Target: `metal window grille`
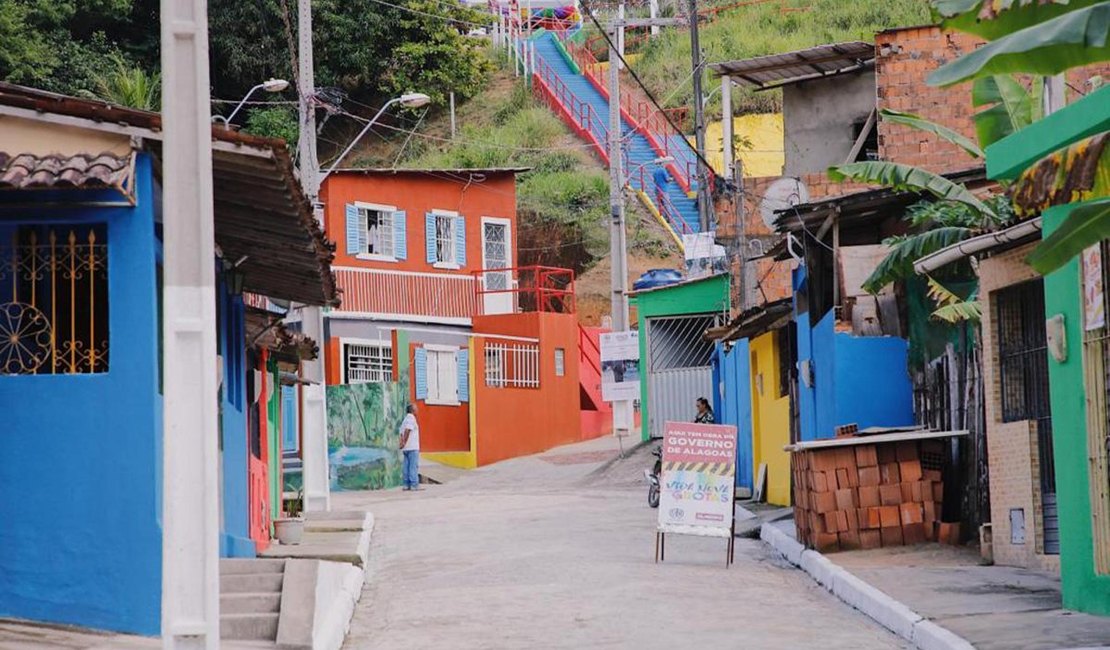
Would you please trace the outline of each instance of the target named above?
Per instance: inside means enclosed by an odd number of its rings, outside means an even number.
[[[453,216],[441,215],[435,215],[436,244],[436,261],[442,263],[455,263],[455,244],[454,229],[455,219]]]
[[[699,315],[676,317],[659,317],[650,319],[648,323],[649,333],[649,344],[648,348],[651,371],[660,371],[673,369],[705,367],[710,366],[714,348],[713,342],[706,340],[704,334],[706,330],[719,324],[720,318],[716,315]]]
[[[1083,353],[1087,410],[1087,448],[1093,527],[1096,571],[1103,575],[1110,574],[1110,454],[1107,449],[1110,445],[1110,348],[1110,328],[1102,327],[1084,331]],[[1097,254],[1089,257],[1085,253],[1083,265],[1085,281],[1101,281],[1103,315],[1110,303],[1107,298],[1107,290],[1110,286],[1110,245],[1104,241],[1100,246]],[[1091,264],[1101,265],[1101,270],[1087,268]]]
[[[391,212],[365,208],[360,208],[360,224],[366,230],[364,240],[367,244],[367,254],[394,257],[394,247],[393,216]]]
[[[485,348],[485,359],[486,363],[485,376],[486,386],[498,388],[530,388],[535,389],[540,387],[539,370],[539,346],[535,344],[499,343],[486,343]]]
[[[106,228],[102,225],[19,226],[7,232],[0,240],[0,374],[14,375],[37,374],[91,374],[108,372],[109,336],[108,254]]]
[[[1056,486],[1048,373],[1048,359],[1043,280],[1038,279],[1000,290],[995,294],[999,347],[999,358],[1002,410],[1002,420],[1008,422],[1030,420],[1035,422],[1037,432],[1038,462],[1042,500],[1042,526],[1044,533],[1044,552],[1058,553],[1058,528],[1055,503]]]
[[[486,268],[493,269],[504,269],[510,266],[506,240],[507,226],[500,223],[484,223],[483,228],[483,242]],[[485,289],[489,291],[504,290],[508,288],[509,273],[502,271],[485,274]]]
[[[346,383],[350,384],[367,383],[381,383],[390,381],[392,377],[392,349],[387,346],[362,344],[348,344],[345,346],[346,352]]]

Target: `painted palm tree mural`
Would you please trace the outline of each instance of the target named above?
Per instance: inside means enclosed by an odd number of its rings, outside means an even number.
[[[401,482],[401,454],[399,450],[399,427],[404,415],[408,391],[407,380],[396,383],[371,383],[327,386],[329,460],[331,490],[383,489],[400,486]]]

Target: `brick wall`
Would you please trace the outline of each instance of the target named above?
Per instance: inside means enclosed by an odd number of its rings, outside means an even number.
[[[931,87],[926,82],[927,76],[942,65],[976,49],[983,41],[975,37],[960,33],[943,33],[939,28],[928,26],[887,31],[877,35],[876,82],[878,107],[914,113],[955,130],[975,141],[971,85],[967,83],[947,88]],[[879,119],[879,153],[881,159],[921,167],[938,173],[962,170],[980,164],[960,148],[929,133]]]
[[[985,351],[983,358],[984,384],[987,392],[986,409],[987,441],[994,559],[996,564],[1059,571],[1059,556],[1043,554],[1043,536],[1038,445],[1035,421],[1002,422],[1001,385],[999,373],[999,345],[997,327],[994,317],[995,295],[998,290],[1039,277],[1024,261],[1035,245],[1030,244],[981,261],[979,269],[983,311],[982,328]],[[1025,544],[1019,545],[1011,544],[1010,509],[1023,508],[1025,519]]]

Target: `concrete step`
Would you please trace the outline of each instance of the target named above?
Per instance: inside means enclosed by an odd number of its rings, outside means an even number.
[[[233,575],[259,573],[280,573],[284,571],[284,561],[279,559],[253,558],[224,558],[220,560],[220,575]]]
[[[268,573],[226,574],[220,576],[220,594],[243,593],[280,593],[282,588],[284,573]]]
[[[251,614],[276,613],[280,612],[281,592],[244,592],[242,593],[229,593],[221,594],[220,601],[220,609],[221,615],[228,614]]]
[[[220,634],[222,640],[244,640],[277,641],[279,613],[261,613],[259,614],[228,614],[220,616]]]

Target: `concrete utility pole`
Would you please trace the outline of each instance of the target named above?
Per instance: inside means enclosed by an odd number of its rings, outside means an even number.
[[[609,150],[611,221],[610,230],[611,286],[611,308],[612,328],[614,332],[627,331],[629,327],[629,310],[627,294],[627,259],[626,228],[624,211],[622,143],[620,105],[619,66],[620,57],[616,48],[616,39],[622,23],[618,21],[609,28],[610,51],[609,56]],[[631,401],[613,402],[614,434],[619,435],[630,432],[633,424]]]
[[[330,508],[329,471],[327,452],[327,415],[325,389],[324,352],[326,345],[322,310],[318,307],[307,306],[302,309],[302,331],[318,343],[320,351],[316,359],[304,362],[302,369],[303,378],[313,383],[301,386],[302,459],[303,503],[305,511],[325,511]],[[300,129],[298,144],[298,155],[302,187],[313,206],[316,219],[323,227],[323,211],[318,202],[320,187],[316,140],[311,0],[298,0],[298,64]]]
[[[702,87],[701,55],[698,28],[697,0],[689,0],[689,7],[690,33],[692,53],[694,110],[695,114],[695,132],[696,148],[700,158],[696,161],[697,171],[697,201],[699,217],[700,232],[708,232],[710,228],[710,213],[707,171],[701,160],[705,158],[706,151],[704,107]]]
[[[163,81],[163,212],[165,253],[164,276],[164,416],[162,523],[162,630],[164,649],[219,649],[219,547],[217,367],[214,217],[208,43],[206,0],[161,0],[161,61]]]

